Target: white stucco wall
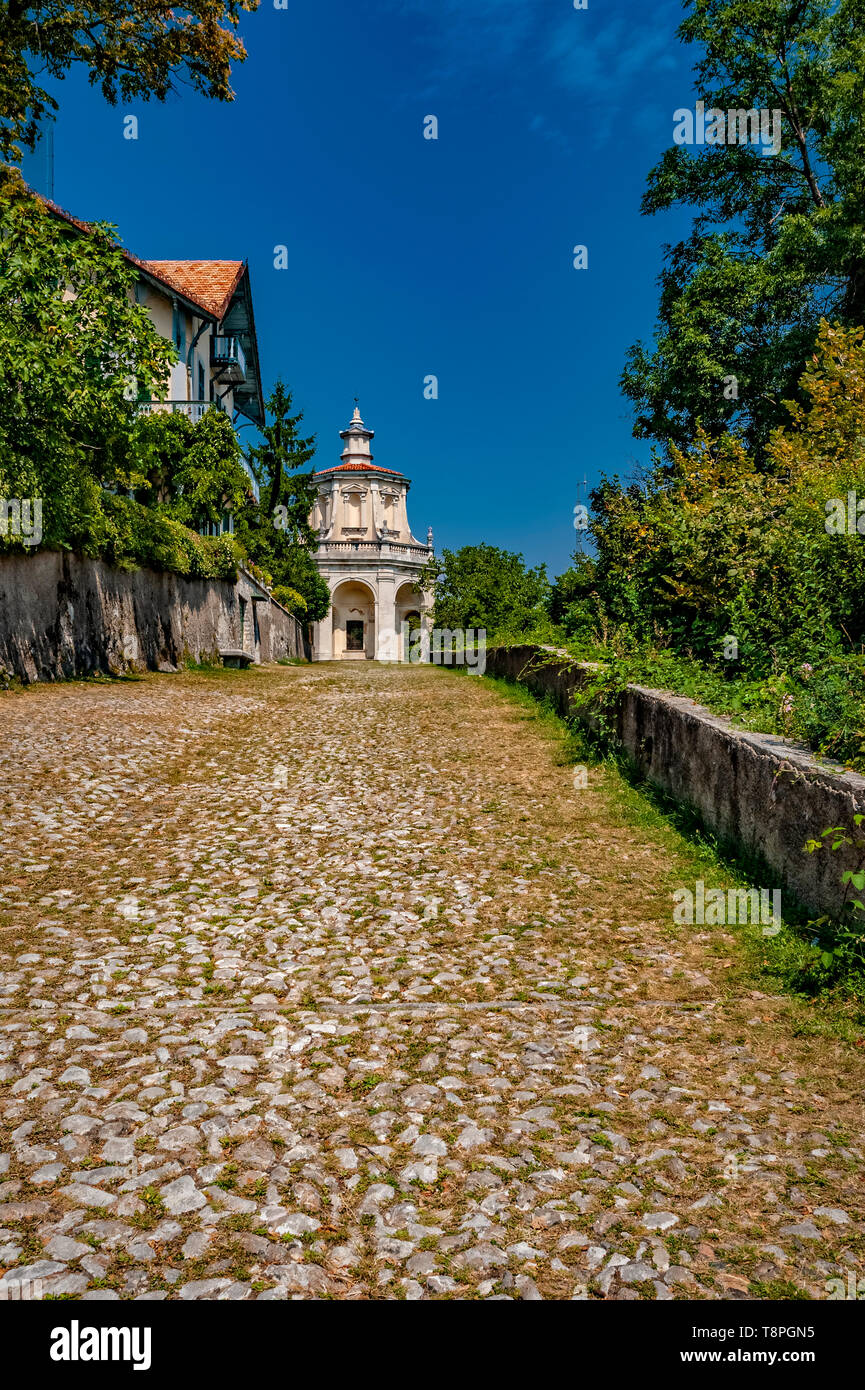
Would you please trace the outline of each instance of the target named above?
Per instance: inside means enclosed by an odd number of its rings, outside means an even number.
[[[215,329],[208,321],[195,346],[192,355],[191,370],[186,366],[192,341],[202,324],[202,318],[180,307],[185,339],[183,361],[175,362],[171,368],[164,392],[164,400],[198,401],[199,397],[197,364],[200,360],[204,370],[204,400],[210,402],[210,382],[219,374],[210,366],[211,340]],[[156,287],[142,281],[138,284],[138,301],[147,309],[157,333],[173,342],[173,301],[169,290],[163,292]],[[222,406],[231,417],[234,410],[234,392],[230,387],[222,400]],[[215,384],[215,396],[219,398],[226,389],[225,385]]]

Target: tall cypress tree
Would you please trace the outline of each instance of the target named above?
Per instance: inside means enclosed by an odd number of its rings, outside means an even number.
[[[297,473],[311,461],[316,451],[315,436],[301,437],[298,428],[303,419],[303,411],[292,414],[293,395],[281,380],[277,380],[273,392],[265,404],[271,419],[261,430],[265,443],[251,448],[249,454],[250,465],[262,492],[262,505],[273,519],[276,526],[288,539],[308,547],[314,542],[309,517],[316,498],[312,472]]]
[[[261,502],[247,506],[236,518],[238,535],[252,559],[270,573],[276,585],[289,587],[301,594],[306,606],[306,617],[317,621],[327,613],[330,602],[330,588],[317,571],[311,553],[317,543],[309,521],[317,492],[311,471],[303,471],[316,453],[315,436],[305,437],[300,434],[303,411],[292,413],[293,393],[279,379],[266,405],[270,421],[262,427],[263,443],[250,449],[248,461],[260,488]]]

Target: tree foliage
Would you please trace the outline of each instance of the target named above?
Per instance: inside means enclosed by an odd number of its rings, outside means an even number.
[[[39,84],[43,76],[62,79],[73,65],[83,62],[89,69],[89,83],[99,87],[107,102],[154,99],[163,100],[182,81],[210,98],[231,101],[230,64],[245,60],[245,49],[236,32],[241,13],[255,10],[260,0],[190,0],[180,5],[157,0],[0,0],[0,157],[17,160],[21,144],[33,147],[40,119],[57,107],[54,98]]]
[[[797,394],[797,384],[822,316],[850,324],[863,323],[865,312],[865,0],[687,0],[679,37],[701,47],[695,70],[698,93],[709,110],[763,109],[782,112],[780,151],[772,156],[759,144],[672,146],[650,174],[641,210],[650,215],[679,205],[695,209],[691,235],[666,251],[655,346],[633,345],[621,384],[635,406],[635,434],[686,447],[700,425],[713,439],[732,426],[759,459],[771,433],[787,418],[783,402]]]
[[[123,483],[144,505],[161,506],[176,519],[195,530],[205,523],[218,523],[225,511],[235,512],[245,506],[251,491],[250,482],[241,462],[241,452],[237,436],[226,414],[213,405],[196,424],[182,413],[153,412],[137,421],[133,436],[130,467],[120,473]]]
[[[466,546],[457,551],[445,549],[428,563],[424,587],[435,587],[434,623],[437,627],[455,629],[486,629],[489,639],[534,632],[547,622],[546,607],[550,588],[545,567],[527,568],[522,555],[484,544]]]
[[[316,543],[310,522],[316,491],[313,472],[306,468],[315,455],[315,438],[301,435],[302,410],[292,414],[293,398],[291,391],[278,379],[266,404],[269,418],[262,429],[263,443],[249,450],[249,462],[260,488],[260,502],[250,496],[237,516],[237,533],[252,559],[268,573],[283,594],[284,602],[299,616],[313,622],[325,617],[330,605],[330,589],[312,561],[311,551]],[[299,605],[292,592],[302,598]]]
[[[314,541],[309,518],[315,501],[315,486],[312,472],[297,472],[311,462],[316,452],[315,437],[302,438],[298,428],[304,418],[302,409],[292,416],[293,395],[279,378],[266,404],[266,409],[271,418],[262,428],[264,443],[249,449],[249,463],[262,491],[262,505],[274,518],[276,526],[289,543],[310,547]]]
[[[157,334],[145,309],[132,301],[134,271],[105,225],[83,236],[46,212],[13,171],[0,170],[0,496],[45,498],[44,543],[83,549],[99,544],[102,486],[113,483],[128,457],[129,442],[135,423],[135,384],[147,394],[159,395],[172,359],[172,347]]]
[[[592,531],[598,555],[583,573],[582,613],[630,634],[637,642],[651,642],[722,663],[726,636],[736,636],[740,668],[759,674],[782,662],[815,664],[821,657],[848,653],[865,643],[865,551],[858,513],[849,531],[848,494],[865,502],[865,344],[863,330],[821,322],[817,345],[799,382],[799,400],[787,402],[788,422],[771,433],[765,451],[767,467],[732,434],[714,440],[700,428],[688,448],[672,447],[670,465],[657,468],[643,483],[622,487],[617,480],[604,480],[592,495]],[[844,525],[834,532],[826,526],[843,504]]]

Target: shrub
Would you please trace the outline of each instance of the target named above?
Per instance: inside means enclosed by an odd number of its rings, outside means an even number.
[[[108,563],[126,569],[140,566],[157,570],[168,570],[192,578],[235,580],[242,552],[231,536],[202,537],[172,518],[129,499],[106,493],[103,497],[104,529],[101,552]]]
[[[671,449],[673,463],[656,467],[643,481],[625,486],[607,479],[593,492],[595,560],[580,556],[552,588],[549,610],[573,652],[608,661],[596,693],[609,695],[629,680],[679,691],[756,728],[801,740],[817,752],[865,768],[865,536],[856,528],[833,533],[825,526],[838,498],[846,515],[848,494],[865,501],[865,333],[824,323],[801,385],[805,406],[789,403],[790,423],[773,434],[760,468],[737,439],[712,440],[700,431],[688,449]]]
[[[285,585],[277,585],[272,591],[274,599],[285,607],[297,617],[303,619],[307,614],[307,605],[303,597],[295,590]]]

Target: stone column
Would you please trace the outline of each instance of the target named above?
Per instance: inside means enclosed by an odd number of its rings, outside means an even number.
[[[379,597],[377,606],[376,659],[383,661],[399,661],[399,635],[396,629],[395,598],[397,582],[394,572],[383,573],[380,569],[378,579],[378,589]]]
[[[316,660],[326,661],[333,659],[333,613],[331,608],[323,619],[314,624],[314,654]],[[329,579],[330,589],[333,594],[333,582]]]

